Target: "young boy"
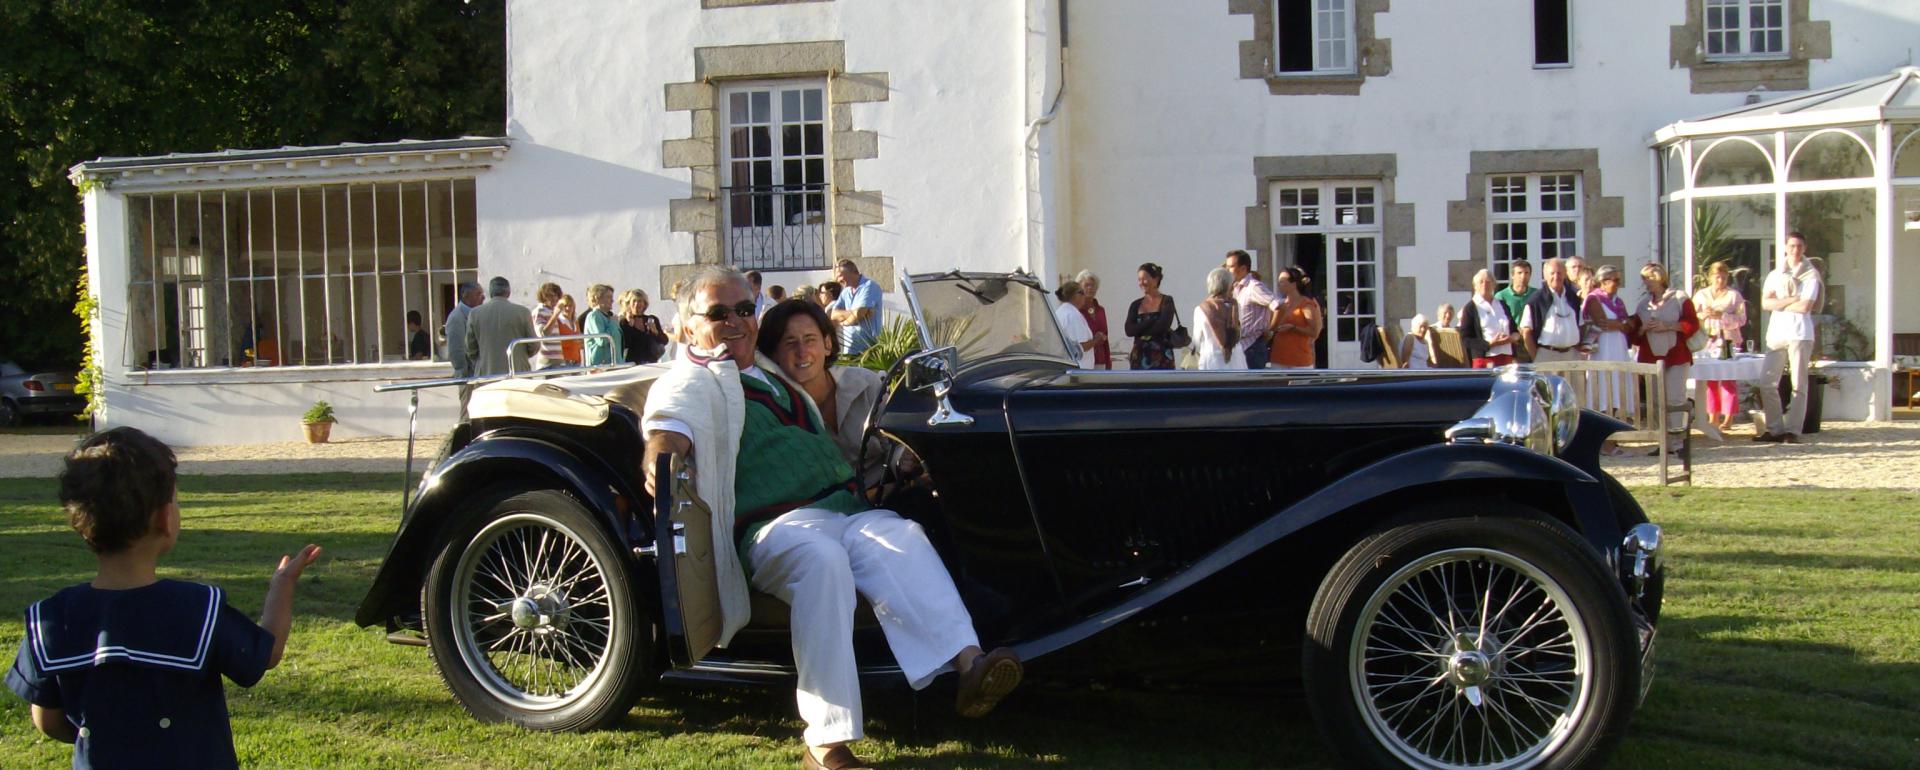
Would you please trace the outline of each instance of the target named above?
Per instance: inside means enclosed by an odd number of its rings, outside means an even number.
[[[94,436],[66,458],[59,494],[71,524],[98,557],[98,575],[92,582],[69,587],[27,609],[25,639],[5,683],[30,703],[33,724],[49,737],[75,744],[73,767],[237,768],[221,675],[249,688],[280,661],[290,628],[292,599],[299,575],[320,555],[319,546],[309,544],[295,557],[282,556],[269,587],[259,626],[227,604],[219,588],[156,577],[156,563],[175,543],[182,527],[176,492],[175,456],[165,444],[137,430],[119,427]]]

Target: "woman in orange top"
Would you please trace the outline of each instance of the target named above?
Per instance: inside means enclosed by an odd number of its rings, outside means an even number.
[[[1313,368],[1315,364],[1314,344],[1324,325],[1323,313],[1317,301],[1305,293],[1311,279],[1298,266],[1288,266],[1276,274],[1275,287],[1281,297],[1281,303],[1274,309],[1269,326],[1273,339],[1269,357],[1271,368]]]

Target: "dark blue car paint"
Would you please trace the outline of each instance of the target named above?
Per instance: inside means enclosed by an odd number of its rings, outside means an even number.
[[[356,615],[356,622],[363,626],[384,623],[417,607],[418,592],[444,528],[456,520],[451,514],[476,491],[508,479],[535,479],[528,489],[545,483],[569,491],[606,524],[609,534],[622,533],[621,541],[634,536],[617,500],[621,496],[637,500],[629,484],[602,459],[554,433],[517,428],[503,428],[486,433],[451,455],[429,473],[403,518],[390,549]],[[637,536],[650,541],[646,532]]]

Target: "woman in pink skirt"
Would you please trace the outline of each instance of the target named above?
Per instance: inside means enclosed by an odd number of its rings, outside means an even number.
[[[1740,350],[1744,339],[1743,328],[1747,318],[1746,304],[1740,292],[1732,286],[1731,273],[1726,262],[1715,262],[1708,269],[1709,285],[1695,293],[1693,300],[1709,338],[1706,350],[1717,350],[1724,339],[1732,350]],[[1729,430],[1739,409],[1739,396],[1736,380],[1713,380],[1706,382],[1707,406],[1710,424],[1723,431]]]

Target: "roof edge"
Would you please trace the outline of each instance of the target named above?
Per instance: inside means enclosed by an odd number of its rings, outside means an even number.
[[[506,137],[484,137],[470,136],[452,139],[430,140],[403,140],[375,143],[344,143],[332,145],[249,150],[228,150],[204,153],[178,153],[156,156],[132,157],[104,157],[75,164],[70,170],[73,176],[185,166],[335,158],[458,151],[510,149],[511,140]]]

